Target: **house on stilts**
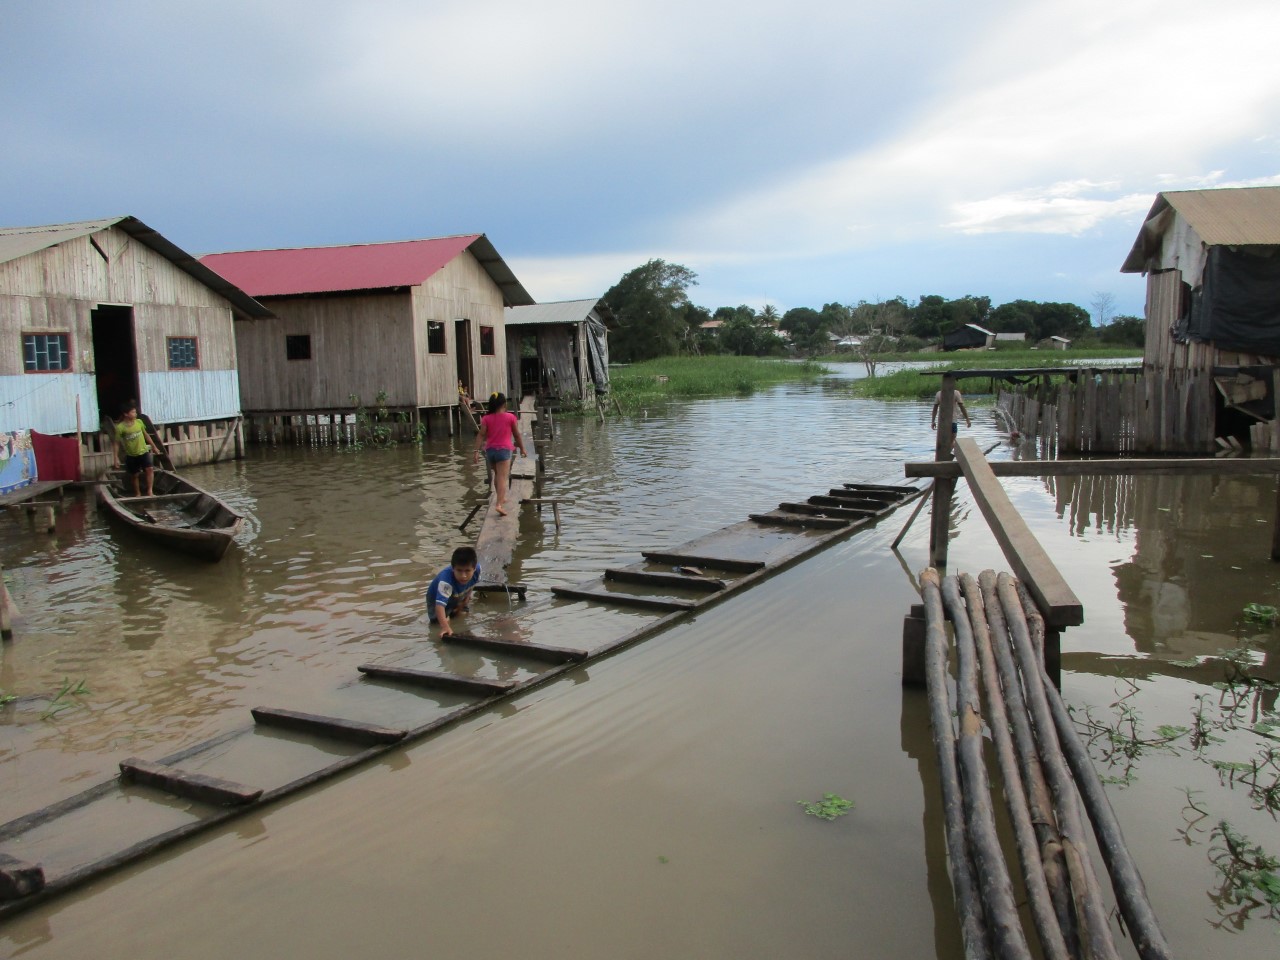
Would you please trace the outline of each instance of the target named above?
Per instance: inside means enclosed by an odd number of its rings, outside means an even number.
[[[0,433],[26,432],[79,439],[78,473],[91,478],[111,468],[113,456],[107,431],[125,401],[133,398],[156,427],[175,465],[231,458],[241,454],[240,401],[234,321],[261,322],[272,316],[267,308],[138,219],[128,216],[52,225],[0,229]]]
[[[616,325],[611,310],[598,298],[507,307],[505,312],[509,371],[508,393],[513,396],[533,394],[555,406],[594,403],[596,396],[607,393],[609,382],[608,330]]]
[[[1207,453],[1222,450],[1280,450],[1276,398],[1280,393],[1280,186],[1162,192],[1158,194],[1120,271],[1146,274],[1145,343],[1140,370],[1055,371],[1066,380],[1049,385],[1050,370],[1038,375],[1039,383],[1003,388],[999,401],[1025,435],[1051,436],[1062,452]]]
[[[356,406],[385,410],[394,428],[417,432],[418,425],[453,432],[461,387],[473,398],[507,390],[507,344],[504,309],[534,302],[484,234],[326,247],[257,250],[211,254],[200,262],[244,289],[272,310],[269,318],[241,318],[236,325],[242,403],[250,442],[273,442],[282,440],[341,441],[347,434]]]

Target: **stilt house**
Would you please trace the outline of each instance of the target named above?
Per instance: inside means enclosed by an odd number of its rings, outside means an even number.
[[[1157,196],[1121,269],[1127,273],[1145,273],[1147,278],[1144,366],[1157,375],[1184,380],[1189,399],[1214,415],[1216,434],[1248,438],[1253,426],[1275,418],[1276,381],[1280,355],[1280,186],[1164,192]]]
[[[234,317],[258,323],[271,315],[267,308],[134,217],[118,217],[83,222],[0,229],[0,432],[32,429],[44,434],[81,436],[84,474],[93,476],[110,467],[113,457],[105,435],[98,432],[106,417],[118,418],[123,401],[135,399],[166,441],[175,465],[231,457],[238,453],[240,404]]]
[[[461,385],[475,398],[507,388],[507,347],[504,308],[534,302],[483,233],[432,239],[327,247],[242,251],[204,256],[201,263],[237,284],[270,308],[273,318],[242,318],[236,327],[242,401],[247,420],[330,417],[353,408],[352,396],[368,407],[378,404],[414,423],[435,411],[452,424]]]
[[[609,383],[608,362],[608,330],[615,322],[611,312],[599,298],[509,307],[505,310],[508,346],[510,395],[538,394],[556,400],[578,403],[607,392]]]

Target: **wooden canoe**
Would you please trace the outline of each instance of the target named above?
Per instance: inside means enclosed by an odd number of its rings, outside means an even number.
[[[98,487],[101,504],[111,517],[145,537],[165,547],[209,561],[218,561],[224,555],[245,519],[219,499],[178,474],[157,468],[154,473],[154,496],[134,497],[126,494],[129,478],[121,474],[113,476],[112,482]]]

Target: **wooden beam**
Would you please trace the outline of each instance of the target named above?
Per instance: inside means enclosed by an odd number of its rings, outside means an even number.
[[[233,806],[251,803],[262,795],[264,789],[248,787],[232,781],[191,772],[134,757],[119,762],[122,779],[156,787],[174,795],[218,806]]]
[[[1083,607],[1005,492],[973,438],[964,438],[957,441],[955,449],[958,462],[973,495],[1013,571],[1032,593],[1050,626],[1059,628],[1083,623]]]
[[[749,514],[749,520],[764,525],[821,529],[834,529],[848,526],[851,521],[842,519],[803,516],[796,514],[787,514],[775,512],[767,514]]]
[[[642,551],[642,557],[651,563],[668,564],[675,566],[688,566],[703,567],[735,573],[750,573],[765,569],[766,561],[728,558],[660,551]]]
[[[455,633],[441,638],[443,642],[498,652],[547,662],[558,663],[578,662],[586,660],[589,655],[584,650],[551,646],[542,644]]]
[[[608,568],[604,573],[604,579],[612,581],[672,587],[682,589],[710,592],[717,592],[725,589],[726,585],[723,580],[701,576],[672,573],[644,571],[625,568]]]
[[[553,587],[552,591],[557,596],[565,599],[582,600],[667,612],[692,609],[697,605],[694,601],[641,596],[630,594],[562,587]]]
[[[0,853],[0,902],[20,899],[40,891],[45,887],[45,876],[43,868],[37,864],[31,864],[6,854]]]
[[[494,696],[509,692],[516,682],[462,676],[426,670],[374,664],[357,665],[358,672],[376,679],[392,680],[434,689],[440,689],[481,696]]]
[[[1223,474],[1257,474],[1280,473],[1280,458],[1253,458],[1231,459],[1205,458],[1099,459],[988,462],[994,476],[1059,476],[1216,473]],[[904,463],[904,472],[907,477],[958,478],[962,472],[957,463],[928,461]]]
[[[256,723],[278,727],[365,744],[384,744],[397,742],[407,736],[407,730],[389,728],[357,721],[321,716],[275,708],[256,707],[250,711]]]

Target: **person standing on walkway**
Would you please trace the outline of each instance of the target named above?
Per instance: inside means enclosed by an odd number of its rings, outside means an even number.
[[[971,419],[963,400],[963,396],[959,390],[954,390],[953,394],[954,402],[951,429],[951,442],[948,450],[953,450],[958,432],[958,425],[955,415],[955,410],[964,415],[967,427],[972,428]],[[942,391],[938,391],[932,408],[931,419],[931,428],[936,431],[942,395]]]
[[[507,398],[499,391],[490,396],[487,406],[488,412],[481,418],[474,451],[473,461],[479,461],[482,448],[489,467],[492,471],[495,493],[495,510],[499,515],[506,516],[505,502],[509,488],[512,461],[516,448],[524,458],[527,454],[519,428],[519,417],[506,410]]]
[[[120,468],[122,451],[127,473],[131,479],[134,496],[141,496],[140,477],[145,476],[146,497],[154,496],[154,472],[153,453],[157,456],[161,453],[147,431],[145,425],[138,416],[137,401],[129,400],[124,404],[122,418],[115,426],[115,434],[113,447],[115,468]]]

